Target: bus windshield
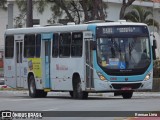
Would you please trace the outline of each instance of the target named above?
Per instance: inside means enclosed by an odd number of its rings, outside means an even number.
[[[150,65],[151,60],[149,44],[149,40],[148,37],[132,37],[126,38],[110,37],[106,38],[104,37],[102,38],[97,38],[97,47],[98,61],[99,65],[105,68],[110,69],[119,69],[123,70],[128,69],[132,69],[145,68]]]

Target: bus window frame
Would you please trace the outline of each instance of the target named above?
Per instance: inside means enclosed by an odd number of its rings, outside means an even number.
[[[72,32],[71,45],[71,49],[70,47],[71,51],[71,57],[76,58],[82,57],[83,53],[83,32],[79,31],[80,32]],[[77,44],[73,44],[73,37],[74,34],[81,34],[81,38],[78,38],[79,41],[81,39],[80,43],[81,41],[80,45],[79,43]],[[76,45],[77,46],[81,47],[81,49],[79,49],[81,53],[79,54],[81,55],[75,55],[77,54],[73,55],[72,54],[73,51],[72,50],[73,45],[74,46],[76,50],[77,49]],[[78,41],[76,40],[74,40],[74,41]],[[74,49],[74,51],[75,51],[75,50]]]
[[[6,59],[10,59],[14,58],[14,50],[15,46],[13,45],[16,43],[14,43],[15,39],[14,41],[14,35],[7,35],[5,38],[5,49],[4,58]],[[13,44],[10,44],[13,46],[8,46],[8,47],[6,46],[7,38],[8,37],[12,37],[12,42]],[[6,52],[7,54],[6,50],[7,51],[6,49],[9,47],[10,47],[13,49],[8,51],[12,52],[12,55],[10,56],[6,56]]]
[[[53,34],[53,40],[52,40],[52,58],[56,58],[59,57],[59,38],[60,38],[60,34],[59,33],[55,33]],[[55,47],[57,47],[57,50],[54,53]],[[57,39],[55,39],[56,37],[55,36],[57,35]],[[55,45],[55,43],[58,43]],[[56,55],[54,54],[56,52]],[[57,45],[57,46],[56,45]]]
[[[42,46],[41,34],[39,33],[40,34],[36,34],[35,37],[35,58],[40,58],[41,56],[41,44]],[[37,42],[38,38],[36,37],[40,36],[39,42],[41,43],[37,45]],[[39,51],[36,49],[38,49],[37,46],[38,48],[39,46]],[[38,53],[36,52],[38,51]]]
[[[72,36],[71,38],[72,34],[71,32],[64,32],[60,33],[59,37],[60,35],[59,40],[59,57],[62,58],[70,58],[71,56],[71,44]],[[70,40],[68,39],[69,40],[69,44],[64,43],[66,44],[60,44],[63,43],[64,40],[61,38],[61,34],[62,36],[63,34],[67,36],[68,36],[67,39],[68,37],[69,39],[69,36],[67,35],[71,35],[70,36]],[[68,51],[69,49],[69,54],[67,55],[63,55],[62,48],[60,48],[65,46],[66,48],[66,46],[69,47]],[[65,50],[66,52],[66,49],[63,49],[63,52]],[[66,40],[65,39],[65,41],[66,41]]]

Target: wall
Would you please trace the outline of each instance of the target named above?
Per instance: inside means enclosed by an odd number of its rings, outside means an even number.
[[[0,49],[2,49],[4,44],[4,31],[5,31],[8,19],[7,16],[7,11],[2,11],[4,10],[0,9]]]

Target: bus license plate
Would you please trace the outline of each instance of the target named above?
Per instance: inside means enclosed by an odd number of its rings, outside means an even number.
[[[122,87],[121,90],[132,90],[132,88],[130,87]]]

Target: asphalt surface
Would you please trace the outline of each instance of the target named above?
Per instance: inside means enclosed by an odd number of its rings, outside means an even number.
[[[28,95],[28,91],[0,91],[0,111],[8,110],[13,111],[26,111],[45,112],[52,116],[56,114],[60,116],[58,117],[50,117],[44,118],[42,119],[60,120],[64,120],[62,119],[69,120],[82,120],[80,119],[87,120],[126,120],[124,119],[129,120],[135,119],[135,116],[126,117],[120,116],[125,113],[120,112],[123,111],[127,113],[125,114],[129,114],[129,112],[135,111],[147,111],[151,112],[156,111],[160,111],[160,92],[135,92],[133,95],[132,99],[124,99],[120,96],[113,96],[113,93],[104,93],[90,94],[88,99],[86,100],[76,100],[71,98],[67,92],[64,93],[60,92],[56,93],[54,92],[50,92],[46,98],[30,98]],[[99,112],[95,112],[98,111],[102,111],[102,116],[105,112],[109,111],[113,111],[109,117],[92,117],[92,115],[94,116],[99,115]],[[83,116],[83,110],[88,112],[84,114],[90,114],[89,117],[80,117]],[[71,111],[69,114],[71,116],[67,117],[63,117],[66,112]],[[160,118],[156,117],[152,118],[150,116],[150,120],[160,120]],[[54,113],[58,111],[62,111],[58,114]],[[113,116],[117,114],[119,114],[119,116]],[[145,119],[148,120],[148,117]],[[82,111],[82,112],[78,112],[78,111]],[[62,118],[61,116],[62,113]],[[73,113],[74,115],[72,116]]]

